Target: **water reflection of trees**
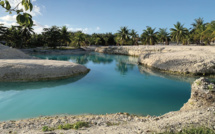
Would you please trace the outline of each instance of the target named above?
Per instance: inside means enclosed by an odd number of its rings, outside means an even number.
[[[91,61],[92,62],[96,64],[111,64],[114,60],[116,63],[115,70],[121,74],[122,75],[126,75],[127,72],[133,70],[134,68],[138,63],[138,58],[136,57],[120,55],[111,55],[100,53],[86,53],[88,54],[84,54],[68,55],[49,56],[48,55],[44,56],[39,56],[40,58],[54,60],[63,60],[65,61],[70,60],[77,63],[85,65]],[[179,75],[171,74],[162,72],[155,69],[144,67],[146,66],[139,65],[138,67],[141,74],[143,74],[146,78],[152,76],[164,77],[165,78],[183,81],[191,83],[198,77],[196,77],[183,76]]]
[[[96,64],[109,64],[113,62],[113,59],[109,57],[102,57],[97,54],[84,54],[86,55],[71,56],[70,57],[71,60],[79,64],[86,64],[91,61],[92,62]]]
[[[60,60],[67,61],[69,60],[76,63],[80,64],[85,65],[91,61],[92,62],[95,64],[110,64],[114,61],[116,62],[116,66],[115,70],[121,74],[121,75],[125,75],[129,70],[133,70],[134,66],[137,65],[138,61],[138,59],[139,58],[135,57],[120,55],[111,55],[99,53],[86,53],[88,54],[84,54],[70,55],[57,55],[59,56],[53,55],[54,56],[48,55],[44,55],[38,56],[39,58],[53,60]]]
[[[118,62],[116,65],[116,69],[115,70],[119,72],[120,72],[121,75],[125,75],[129,70],[133,70],[133,69],[135,65],[129,64],[127,64],[123,62]]]

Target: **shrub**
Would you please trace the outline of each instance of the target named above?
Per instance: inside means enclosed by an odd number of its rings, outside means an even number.
[[[42,131],[44,132],[56,130],[53,128],[51,128],[47,126],[43,126]]]
[[[188,128],[184,129],[180,132],[172,133],[174,132],[165,132],[161,134],[215,134],[215,131],[209,128],[205,127],[198,127],[196,128]]]
[[[68,124],[62,125],[62,124],[57,127],[59,129],[67,130],[72,129],[78,129],[84,127],[89,127],[89,123],[88,122],[84,122],[81,121],[77,122],[73,124]]]
[[[74,124],[73,123],[73,128],[76,129],[78,129],[84,127],[89,127],[89,123],[88,122],[84,122],[80,121],[78,122]]]

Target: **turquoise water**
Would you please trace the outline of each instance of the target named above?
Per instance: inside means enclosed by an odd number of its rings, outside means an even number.
[[[172,111],[179,110],[190,97],[190,84],[193,79],[191,78],[177,77],[164,74],[136,65],[137,58],[127,56],[102,54],[96,53],[90,53],[92,54],[80,55],[46,56],[39,55],[38,57],[45,59],[62,60],[71,61],[82,64],[91,69],[91,70],[88,74],[63,80],[58,80],[34,82],[5,82],[0,83],[0,120],[20,119],[25,118],[36,117],[42,115],[71,114],[101,114],[121,112],[126,112],[141,115],[160,115]]]

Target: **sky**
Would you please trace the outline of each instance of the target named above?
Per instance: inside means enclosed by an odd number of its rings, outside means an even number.
[[[50,27],[54,25],[61,27],[66,25],[70,31],[76,31],[80,30],[84,32],[89,34],[96,33],[105,33],[110,32],[114,33],[118,31],[122,26],[126,26],[130,29],[135,29],[140,35],[144,28],[145,30],[147,25],[157,29],[162,28],[172,28],[174,24],[178,21],[182,23],[185,27],[190,28],[195,19],[200,17],[204,18],[205,22],[209,22],[215,19],[215,0],[33,0],[34,9],[31,13],[33,17],[34,22],[36,25],[34,28],[37,33],[42,32],[43,28]],[[8,26],[16,24],[15,17],[16,19],[16,14],[9,15],[3,8],[0,8],[0,22]],[[11,6],[14,7],[20,0],[8,0],[11,2]]]

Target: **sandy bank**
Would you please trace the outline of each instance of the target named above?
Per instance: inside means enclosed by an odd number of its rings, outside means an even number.
[[[41,80],[58,79],[65,78],[81,74],[84,74],[90,71],[83,65],[76,64],[71,62],[63,61],[44,60],[40,60],[28,55],[24,53],[19,50],[15,49],[2,45],[0,45],[0,81],[36,81]]]
[[[32,59],[33,57],[26,54],[16,49],[8,47],[9,46],[5,46],[0,44],[0,59]]]
[[[113,54],[119,54],[137,56],[139,57],[139,63],[144,65],[164,71],[175,73],[187,74],[196,75],[214,75],[215,73],[215,50],[213,46],[124,46],[120,47],[100,47],[95,50],[97,52]]]
[[[69,62],[64,61],[38,60],[23,60],[18,59],[14,60],[0,60],[0,81],[35,81],[40,80],[55,79],[64,78],[76,75],[81,74],[87,73],[89,70],[84,66]]]

